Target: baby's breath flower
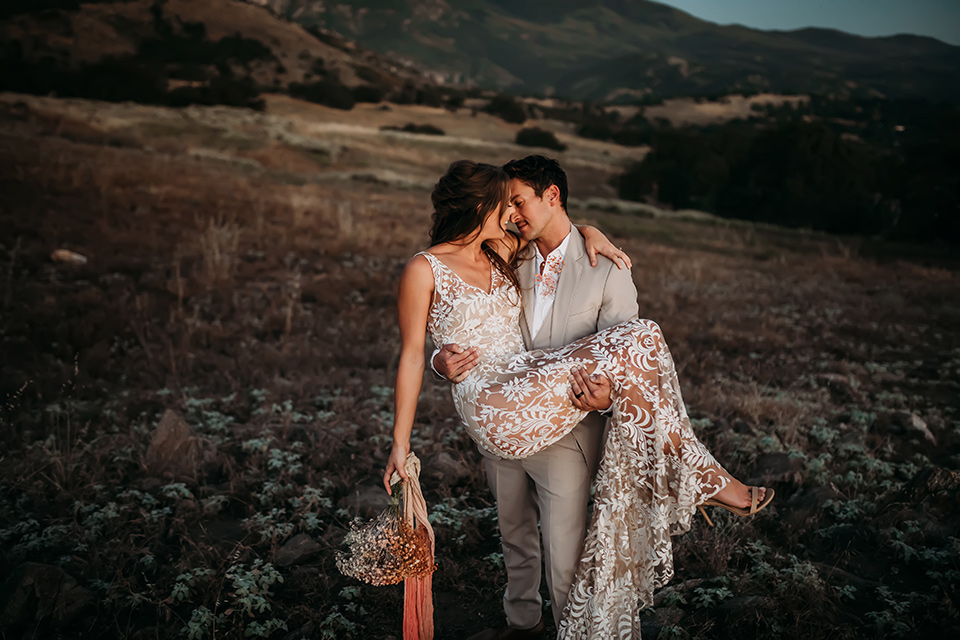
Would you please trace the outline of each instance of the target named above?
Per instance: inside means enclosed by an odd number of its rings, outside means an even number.
[[[367,523],[355,519],[350,525],[350,529],[344,541],[348,548],[347,552],[338,552],[336,562],[338,568],[343,574],[377,586],[396,584],[408,578],[430,575],[436,568],[429,538],[423,526],[415,529],[400,516],[399,505],[393,504],[374,520]]]
[[[401,485],[398,481],[393,488],[393,498],[387,508],[375,520],[365,523],[357,519],[350,523],[350,530],[344,540],[348,551],[337,551],[337,568],[345,575],[379,586],[401,583],[408,578],[428,576],[438,567],[433,560],[433,546],[425,528],[421,526],[416,529],[400,515],[402,510],[400,505]]]

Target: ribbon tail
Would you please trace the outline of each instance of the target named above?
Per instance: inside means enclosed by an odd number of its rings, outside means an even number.
[[[403,631],[403,640],[434,640],[432,588],[432,575],[422,577],[412,577],[405,580]]]

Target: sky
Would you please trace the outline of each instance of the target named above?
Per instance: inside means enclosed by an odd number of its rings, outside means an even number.
[[[879,36],[907,33],[930,36],[951,44],[960,45],[960,0],[655,0],[661,3],[671,5],[702,19],[721,24],[737,24],[767,30],[772,29],[789,30],[811,26],[831,28],[864,36]]]

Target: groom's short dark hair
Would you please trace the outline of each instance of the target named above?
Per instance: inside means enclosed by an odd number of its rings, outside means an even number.
[[[538,155],[531,155],[521,159],[508,162],[503,168],[510,178],[515,178],[531,187],[538,198],[542,197],[544,191],[552,185],[556,185],[559,191],[561,205],[566,211],[568,190],[566,175],[557,160]]]

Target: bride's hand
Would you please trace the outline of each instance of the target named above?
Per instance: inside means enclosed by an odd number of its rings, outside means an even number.
[[[404,482],[408,477],[405,468],[406,458],[409,451],[409,445],[403,445],[395,442],[388,460],[383,479],[383,482],[388,494],[392,495],[390,480],[395,470]]]
[[[580,226],[578,224],[578,228],[584,237],[586,250],[591,266],[597,266],[597,260],[596,256],[598,253],[610,259],[619,269],[632,268],[632,263],[628,255],[619,248],[614,245],[603,233],[594,227],[588,225]]]

